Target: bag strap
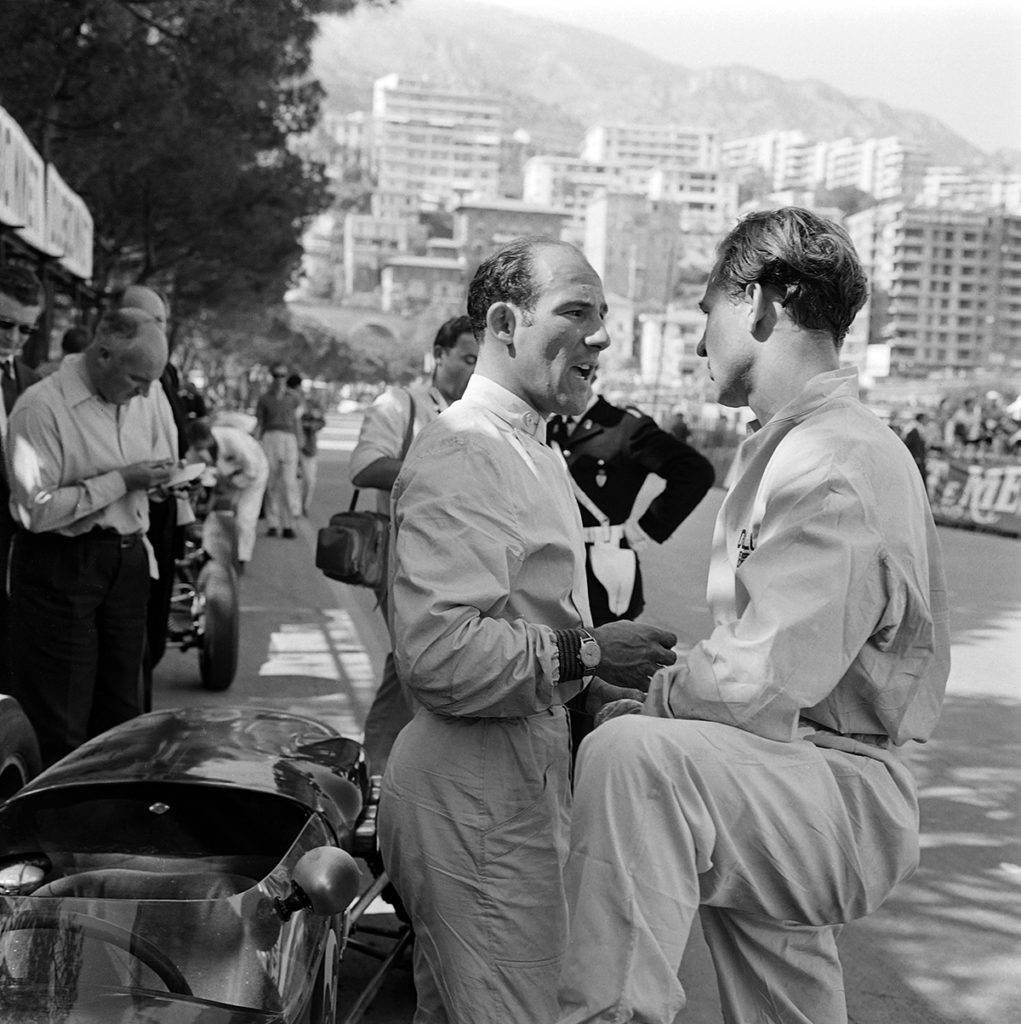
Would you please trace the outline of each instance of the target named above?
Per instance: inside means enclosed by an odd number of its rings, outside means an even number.
[[[409,403],[409,416],[407,425],[404,436],[400,457],[402,462],[406,456],[413,437],[416,413],[415,401],[413,395],[407,388],[403,388],[408,397]]]
[[[550,445],[561,457],[567,470],[570,481],[577,501],[585,507],[593,516],[601,526],[606,527],[610,525],[610,519],[602,510],[598,508],[588,494],[582,490],[567,466],[567,461],[558,442],[552,441]]]
[[[403,440],[400,457],[401,461],[405,458],[413,437],[416,412],[416,407],[414,398],[410,391],[406,388],[401,388],[408,395],[409,405],[409,416]],[[348,511],[354,511],[360,493],[360,489],[354,489]]]

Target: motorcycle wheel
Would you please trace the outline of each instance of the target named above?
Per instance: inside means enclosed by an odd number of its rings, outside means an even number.
[[[239,640],[239,611],[237,578],[233,569],[213,560],[201,568],[196,584],[201,619],[200,672],[203,685],[207,690],[220,691],[227,689],[233,681],[237,668]]]

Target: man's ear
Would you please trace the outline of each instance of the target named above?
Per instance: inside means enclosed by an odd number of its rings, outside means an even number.
[[[499,301],[492,304],[487,312],[486,321],[489,332],[499,340],[509,346],[513,344],[518,315],[516,310],[509,302]]]
[[[756,339],[763,340],[771,333],[777,318],[774,300],[760,282],[754,281],[745,286],[744,301],[748,304],[747,313],[747,322],[749,331]]]

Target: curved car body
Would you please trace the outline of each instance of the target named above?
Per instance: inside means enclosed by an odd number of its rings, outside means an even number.
[[[335,1020],[338,964],[351,926],[359,873],[352,859],[372,813],[370,783],[360,745],[318,722],[276,711],[231,708],[161,711],[141,716],[92,740],[40,775],[0,807],[0,999],[4,1021],[124,1024],[147,1021],[231,1024]]]

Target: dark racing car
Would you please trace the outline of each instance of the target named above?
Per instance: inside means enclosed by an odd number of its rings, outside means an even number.
[[[37,777],[0,806],[0,1022],[83,1024],[185,1024],[354,1023],[365,1010],[367,992],[358,1000],[338,990],[339,961],[362,914],[386,883],[375,847],[375,793],[360,745],[317,722],[285,712],[235,709],[154,711],[97,737]],[[409,940],[407,929],[399,929],[368,989],[373,992]]]

